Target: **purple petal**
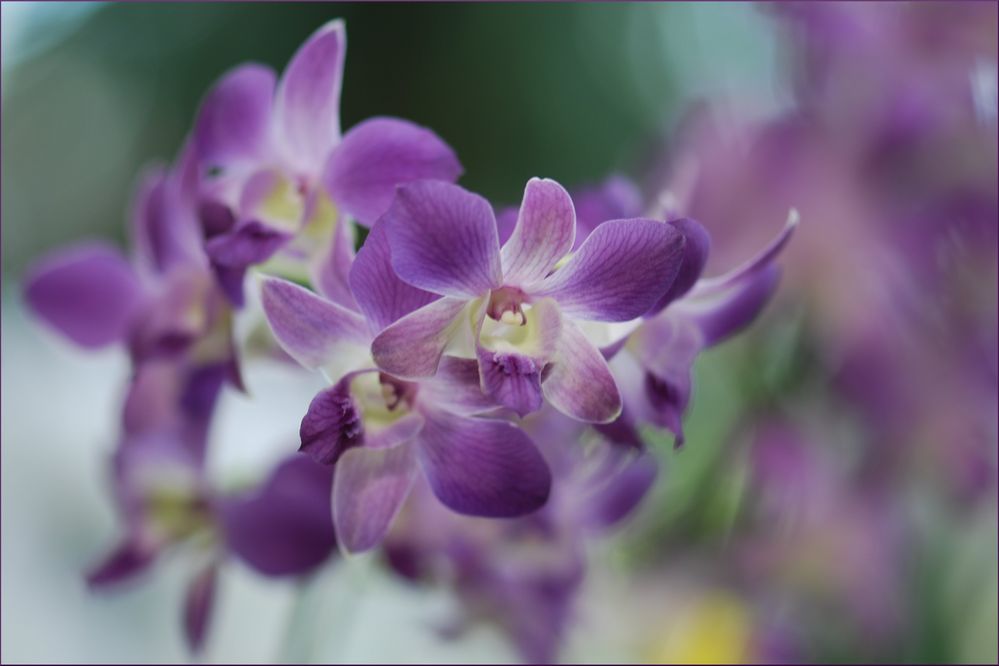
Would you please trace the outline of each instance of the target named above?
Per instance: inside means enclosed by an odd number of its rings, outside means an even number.
[[[533,358],[513,352],[503,352],[493,351],[480,347],[478,351],[478,358],[483,390],[495,399],[499,404],[512,410],[522,417],[541,408],[543,402],[541,388],[541,367]]]
[[[749,274],[733,285],[724,293],[718,295],[709,302],[698,303],[689,310],[703,333],[706,345],[711,346],[721,342],[749,326],[761,312],[775,292],[780,276],[780,268],[773,265]]]
[[[421,382],[419,397],[421,404],[433,405],[454,413],[464,415],[480,414],[498,408],[496,401],[482,390],[478,362],[474,359],[443,356],[437,371],[433,377]]]
[[[599,224],[609,220],[623,219],[637,217],[642,214],[642,197],[636,186],[626,178],[619,176],[611,176],[602,183],[573,192],[577,224],[574,250],[580,245]]]
[[[519,209],[515,206],[511,206],[499,210],[495,213],[497,222],[498,236],[501,247],[506,244],[512,235],[519,217]]]
[[[424,409],[425,425],[417,439],[419,459],[434,493],[441,502],[458,513],[489,517],[515,517],[534,512],[547,502],[551,485],[551,474],[547,464],[531,440],[519,429],[509,422],[463,417],[437,410]]]
[[[780,233],[760,252],[741,266],[721,276],[699,281],[692,291],[690,296],[697,297],[706,296],[724,291],[730,287],[751,275],[766,268],[774,262],[789,241],[799,223],[799,217],[796,211],[792,209],[784,226]]]
[[[186,202],[182,200],[178,187],[171,179],[170,174],[161,169],[153,169],[143,174],[137,197],[133,205],[132,220],[132,231],[137,254],[141,263],[156,273],[164,273],[177,266],[199,266],[204,264],[203,241],[198,219]]]
[[[146,570],[155,558],[157,551],[154,547],[143,544],[139,539],[128,539],[121,544],[94,568],[87,573],[86,578],[88,585],[94,588],[117,584],[133,578]]]
[[[672,225],[652,220],[632,219],[605,222],[596,229],[566,264],[545,281],[537,294],[555,297],[564,314],[581,319],[604,321],[627,321],[646,313],[663,295],[673,282],[682,262],[684,238]]]
[[[335,548],[331,502],[333,472],[331,468],[312,461],[308,456],[295,455],[282,462],[260,489],[247,495],[223,500],[220,511],[222,527],[228,549],[260,573],[270,576],[279,576],[304,573],[322,564]]]
[[[590,529],[605,530],[617,524],[629,515],[640,503],[652,486],[658,474],[658,465],[654,456],[648,453],[644,453],[624,463],[620,468],[613,471],[608,479],[598,485],[588,501],[585,519]]]
[[[462,299],[444,298],[428,304],[397,321],[383,330],[374,340],[370,349],[378,367],[387,373],[403,379],[412,379],[432,376],[436,371],[445,348],[463,322],[463,313],[466,303]]]
[[[631,346],[646,374],[644,381],[646,399],[651,410],[648,414],[655,424],[668,428],[677,436],[676,445],[681,446],[684,440],[682,418],[688,404],[691,391],[691,371],[696,356],[705,347],[705,340],[701,331],[694,322],[682,314],[666,311],[663,315],[649,320],[633,335]]]
[[[237,225],[235,229],[228,233],[214,237],[206,243],[206,250],[213,263],[219,266],[233,268],[244,267],[264,262],[291,239],[291,234],[254,220]]]
[[[513,410],[521,417],[538,409],[542,406],[541,375],[546,365],[556,355],[562,328],[562,320],[558,307],[552,299],[543,299],[526,312],[526,323],[514,329],[516,333],[523,336],[516,344],[481,333],[476,347],[483,390],[503,406]]]
[[[480,296],[501,283],[502,275],[495,219],[491,207],[485,199],[456,185],[439,181],[421,181],[400,187],[391,206],[384,217],[390,243],[392,264],[399,277],[414,286],[443,295],[468,298]]]
[[[408,494],[414,480],[416,467],[412,444],[406,443],[394,447],[374,449],[363,447],[347,451],[337,464],[333,500],[333,509],[338,539],[345,550],[353,553],[366,551],[378,545]]]
[[[621,396],[613,376],[602,354],[571,321],[563,320],[559,351],[546,374],[542,385],[544,396],[560,412],[580,421],[595,423],[609,423],[620,415],[622,408]]]
[[[275,74],[269,67],[248,63],[225,74],[206,95],[199,110],[194,129],[194,142],[200,159],[208,166],[224,166],[232,161],[251,159],[263,156],[268,147],[268,134],[276,80]]]
[[[283,73],[275,99],[275,123],[286,152],[286,158],[300,168],[316,175],[340,137],[339,105],[346,46],[345,28],[342,20],[334,20],[321,27],[300,47]]]
[[[389,118],[373,118],[359,124],[346,133],[341,143],[332,154],[325,168],[323,180],[332,199],[360,223],[368,227],[390,207],[397,186],[423,179],[453,182],[462,174],[462,168],[452,149],[432,131],[404,120]]]
[[[571,250],[575,235],[575,215],[572,200],[562,186],[552,180],[532,178],[526,187],[516,226],[508,242],[502,247],[501,256],[506,284],[526,286],[542,280],[553,270],[557,262]]]
[[[360,446],[364,440],[362,417],[351,395],[350,384],[358,373],[349,373],[336,384],[319,392],[313,399],[300,427],[301,451],[307,454],[318,463],[325,465],[333,465],[347,448]]]
[[[217,567],[213,563],[202,571],[191,583],[187,591],[184,607],[184,630],[188,648],[194,653],[198,653],[204,645],[214,600],[217,577]]]
[[[328,302],[309,290],[284,280],[271,278],[264,281],[262,292],[262,303],[268,322],[275,337],[284,350],[304,367],[314,369],[329,362],[338,348],[343,349],[344,345],[366,345],[370,338],[365,320],[358,314],[333,303]]]
[[[398,278],[391,267],[391,256],[385,222],[379,221],[371,229],[350,270],[349,283],[359,307],[376,331],[380,331],[404,316],[435,300],[438,296],[409,285]]]
[[[353,310],[357,310],[357,303],[350,288],[349,275],[355,258],[353,226],[342,217],[336,221],[329,247],[319,262],[313,280],[319,292],[329,300]]]
[[[681,266],[672,284],[663,296],[650,311],[653,314],[665,308],[668,304],[685,295],[691,290],[699,278],[707,261],[710,250],[710,237],[706,229],[696,221],[686,218],[668,222],[677,228],[684,237],[685,242]]]
[[[143,295],[138,279],[128,262],[114,249],[106,245],[94,243],[75,247],[46,257],[32,269],[26,281],[25,296],[27,303],[35,314],[78,345],[88,348],[97,348],[124,339],[142,305]]]

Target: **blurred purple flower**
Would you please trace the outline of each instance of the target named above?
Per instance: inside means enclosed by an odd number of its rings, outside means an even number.
[[[397,185],[422,178],[455,180],[463,170],[451,149],[430,130],[396,118],[374,118],[361,123],[341,137],[339,111],[346,43],[344,23],[335,19],[317,30],[297,51],[279,81],[271,69],[255,64],[243,65],[226,74],[205,97],[195,123],[194,136],[202,193],[202,216],[210,236],[206,248],[227,294],[238,306],[243,303],[242,280],[248,266],[264,262],[281,250],[287,265],[273,264],[293,277],[308,277],[333,301],[350,306],[350,293],[345,281],[354,243],[352,227],[342,218],[345,213],[367,227],[388,207]]]

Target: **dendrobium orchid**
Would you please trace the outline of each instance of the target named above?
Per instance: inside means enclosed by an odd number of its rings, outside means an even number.
[[[446,356],[435,375],[410,381],[377,370],[367,350],[378,331],[433,297],[401,281],[391,271],[385,225],[375,225],[351,268],[350,280],[360,312],[337,304],[292,283],[271,277],[263,285],[263,306],[276,339],[291,356],[308,368],[328,368],[341,356],[353,355],[357,366],[314,398],[301,425],[301,448],[321,463],[336,465],[334,520],[342,547],[349,551],[364,551],[378,544],[407,495],[420,468],[437,498],[452,510],[476,516],[513,517],[534,511],[546,502],[551,482],[549,468],[529,438],[515,425],[493,413],[500,407],[481,391],[476,361]]]
[[[442,297],[389,325],[371,344],[375,362],[386,373],[409,379],[433,376],[446,349],[460,347],[462,339],[471,339],[478,362],[483,391],[499,403],[523,416],[540,408],[543,395],[557,410],[584,422],[605,423],[616,419],[622,408],[615,380],[598,348],[583,334],[582,322],[625,322],[642,316],[667,293],[680,267],[685,238],[673,225],[650,219],[611,220],[599,225],[567,260],[575,242],[576,224],[572,199],[557,182],[533,178],[527,185],[515,228],[509,240],[500,248],[492,207],[482,198],[450,183],[425,181],[400,187],[394,202],[378,224],[386,227],[392,268],[404,282]]]
[[[339,107],[347,38],[343,22],[335,19],[315,32],[294,55],[279,82],[273,70],[257,64],[242,65],[225,75],[206,96],[196,121],[194,136],[201,190],[201,213],[208,237],[207,252],[226,292],[237,306],[243,303],[243,278],[247,267],[270,260],[269,269],[296,279],[311,279],[329,299],[344,304],[351,303],[345,280],[354,243],[352,226],[343,221],[346,214],[367,227],[388,207],[397,185],[421,178],[455,180],[463,170],[451,149],[435,133],[404,120],[386,117],[364,120],[341,137]]]

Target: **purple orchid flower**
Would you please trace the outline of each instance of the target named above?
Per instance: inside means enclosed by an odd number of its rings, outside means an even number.
[[[641,447],[642,441],[637,430],[637,423],[651,423],[674,432],[676,447],[682,446],[684,439],[682,419],[689,402],[692,384],[691,372],[694,361],[701,351],[722,342],[746,327],[757,317],[774,293],[780,274],[774,262],[788,242],[799,220],[793,210],[784,228],[776,238],[754,258],[726,274],[715,278],[699,279],[709,253],[710,239],[706,230],[693,220],[681,219],[674,222],[687,239],[682,266],[674,283],[643,323],[625,338],[605,349],[620,380],[625,394],[625,407],[621,417],[614,423],[599,427],[604,434],[615,441]]]
[[[403,120],[388,117],[368,119],[341,136],[339,108],[346,44],[344,23],[336,19],[320,28],[301,46],[278,81],[272,69],[256,64],[242,65],[223,76],[203,101],[194,130],[203,198],[202,215],[209,237],[206,250],[230,299],[239,306],[243,303],[242,281],[247,267],[273,258],[270,267],[293,279],[309,279],[333,302],[352,304],[345,277],[354,249],[353,229],[343,218],[345,213],[367,227],[389,206],[396,185],[423,178],[455,180],[463,171],[451,148],[431,131]]]
[[[680,267],[685,237],[671,225],[648,219],[613,220],[599,225],[562,266],[560,262],[575,244],[576,224],[572,199],[557,182],[532,178],[527,184],[517,223],[509,240],[500,248],[494,211],[484,199],[453,184],[426,181],[400,187],[395,201],[384,216],[393,269],[402,280],[415,287],[442,296],[387,327],[373,340],[372,353],[381,370],[408,379],[433,376],[446,349],[460,347],[463,339],[471,337],[484,391],[499,403],[523,416],[540,408],[543,397],[563,413],[585,422],[612,422],[622,410],[617,385],[602,355],[581,329],[582,322],[625,322],[644,315],[668,290]]]
[[[445,357],[436,376],[412,382],[377,370],[369,353],[371,341],[380,330],[436,297],[400,281],[391,271],[386,226],[380,222],[374,226],[351,269],[349,278],[359,311],[331,302],[304,288],[273,277],[263,284],[263,306],[275,337],[288,354],[308,368],[326,370],[328,375],[345,370],[342,360],[353,362],[341,379],[315,397],[301,423],[301,449],[323,464],[335,465],[334,521],[341,545],[349,552],[368,550],[378,544],[409,492],[420,469],[438,500],[452,510],[476,516],[511,517],[533,512],[546,502],[552,481],[548,467],[530,439],[512,423],[492,416],[498,405],[481,392],[475,360]]]
[[[203,475],[203,462],[190,451],[203,448],[169,432],[150,432],[126,438],[114,456],[113,476],[116,498],[125,520],[125,534],[118,546],[86,576],[91,587],[102,589],[132,580],[147,570],[165,551],[181,549],[190,555],[193,574],[186,595],[183,624],[189,648],[198,651],[206,636],[220,565],[233,556],[264,576],[286,576],[304,574],[322,564],[336,548],[328,499],[331,492],[332,473],[306,456],[295,456],[280,463],[258,489],[230,496],[219,496],[208,487]]]
[[[151,169],[142,180],[132,216],[132,234],[136,248],[131,262],[113,247],[103,243],[85,243],[51,254],[33,267],[26,280],[25,297],[30,308],[50,326],[83,348],[96,349],[120,342],[126,345],[135,364],[161,358],[197,357],[202,365],[231,364],[233,382],[238,383],[227,304],[215,285],[203,253],[196,219],[186,201],[181,172],[158,169]]]

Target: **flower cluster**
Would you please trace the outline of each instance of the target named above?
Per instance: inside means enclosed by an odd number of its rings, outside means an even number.
[[[772,295],[779,276],[775,261],[795,226],[796,216],[760,254],[728,274],[703,279],[711,241],[700,223],[646,206],[630,184],[617,178],[573,195],[552,179],[529,179],[519,209],[496,210],[486,199],[454,183],[463,171],[451,147],[429,130],[395,118],[370,118],[341,135],[338,109],[347,37],[340,21],[322,27],[299,49],[280,78],[264,66],[244,65],[223,76],[207,95],[175,164],[144,175],[133,209],[129,258],[103,243],[81,246],[42,260],[27,280],[26,301],[41,319],[86,349],[122,343],[133,363],[111,475],[126,533],[120,546],[88,576],[94,586],[120,581],[144,569],[163,551],[181,544],[198,555],[184,616],[188,639],[196,648],[204,638],[215,579],[226,558],[235,557],[265,575],[300,575],[320,566],[337,547],[350,554],[381,547],[394,570],[409,578],[434,578],[428,560],[445,556],[458,574],[448,579],[468,602],[499,622],[527,658],[551,660],[584,568],[583,540],[619,522],[638,504],[656,478],[656,465],[645,449],[645,429],[666,428],[683,444],[683,415],[691,395],[691,367],[699,352],[747,327]],[[234,330],[261,310],[269,327],[269,355],[323,374],[330,383],[300,412],[300,454],[290,453],[255,490],[233,494],[214,489],[204,473],[209,432],[221,391],[243,389],[242,367],[255,359]],[[516,555],[517,545],[529,542],[554,554],[542,562]]]

